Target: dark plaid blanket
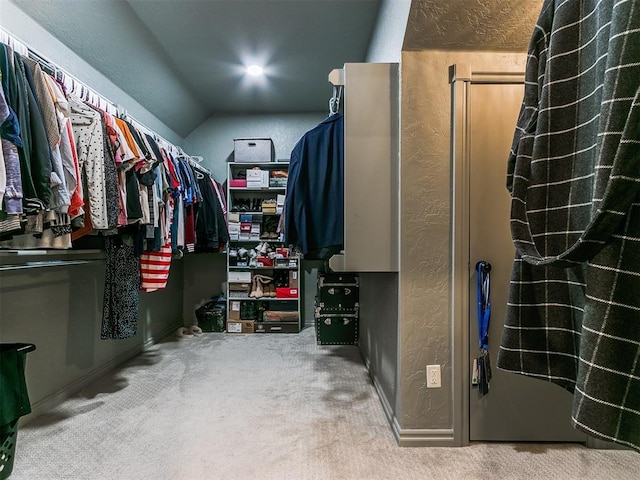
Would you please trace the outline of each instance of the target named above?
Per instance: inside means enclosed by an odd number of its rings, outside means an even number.
[[[530,43],[526,73],[525,96],[508,164],[508,186],[512,196],[511,229],[517,252],[511,278],[508,308],[498,362],[499,368],[552,381],[574,393],[572,419],[576,427],[590,435],[640,449],[640,0],[545,0]]]

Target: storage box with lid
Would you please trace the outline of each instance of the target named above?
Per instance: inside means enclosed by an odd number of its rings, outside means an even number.
[[[354,313],[344,313],[316,314],[315,323],[316,321],[316,339],[318,345],[357,345],[359,334],[359,320],[357,311]]]
[[[349,273],[327,273],[318,276],[317,305],[324,310],[333,310],[352,309],[357,308],[359,300],[359,280],[356,274]]]
[[[244,163],[264,163],[273,162],[275,158],[275,151],[272,139],[270,138],[234,138],[234,161]]]

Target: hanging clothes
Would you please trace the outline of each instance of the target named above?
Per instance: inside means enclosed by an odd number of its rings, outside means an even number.
[[[195,247],[195,252],[216,252],[220,251],[229,239],[226,223],[221,205],[217,200],[217,196],[215,183],[208,175],[200,174],[197,179],[198,186],[203,196],[203,201],[199,206],[196,214],[195,225],[196,242]]]
[[[572,419],[574,426],[589,435],[640,449],[640,261],[640,77],[637,66],[640,62],[640,3],[636,1],[591,0],[578,2],[561,2],[545,0],[529,47],[523,107],[518,122],[508,167],[508,186],[512,196],[511,229],[517,251],[511,279],[506,321],[497,363],[501,369],[549,380],[574,393]]]
[[[134,336],[137,330],[140,281],[140,259],[135,254],[135,248],[129,236],[121,237],[108,237],[104,237],[106,267],[101,332],[101,339],[124,339]]]
[[[105,143],[100,114],[85,104],[80,98],[70,94],[68,98],[71,110],[71,121],[76,142],[78,159],[80,165],[81,175],[84,183],[88,206],[88,210],[93,228],[105,230],[109,228],[109,215],[107,207],[106,188],[106,179],[104,167],[104,160],[105,154],[104,149]]]
[[[290,244],[299,244],[306,259],[326,259],[343,249],[344,237],[344,118],[342,114],[336,113],[328,117],[316,127],[304,134],[295,146],[291,154],[284,210],[284,227],[285,241]]]

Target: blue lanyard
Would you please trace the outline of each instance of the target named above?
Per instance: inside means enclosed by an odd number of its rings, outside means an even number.
[[[491,269],[491,264],[481,261],[476,264],[477,276],[478,326],[480,349],[484,351],[488,350],[488,332],[490,320],[490,277],[489,273]]]

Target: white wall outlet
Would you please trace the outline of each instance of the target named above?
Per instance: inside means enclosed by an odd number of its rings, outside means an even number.
[[[440,365],[427,365],[426,368],[427,384],[427,388],[441,388],[441,369]]]

